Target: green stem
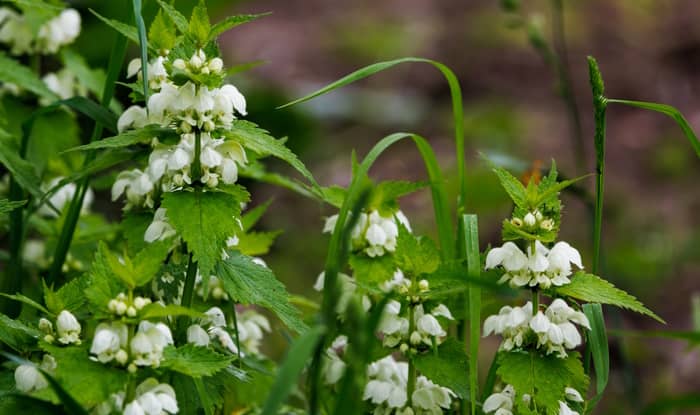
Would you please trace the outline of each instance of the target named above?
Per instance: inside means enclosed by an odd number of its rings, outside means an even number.
[[[86,192],[88,188],[90,177],[88,176],[77,183],[77,189],[72,200],[67,213],[65,222],[60,234],[48,276],[48,282],[56,281],[61,274],[62,268],[73,238]],[[101,99],[101,104],[107,108],[113,97],[117,79],[123,62],[126,50],[127,40],[124,36],[118,35],[110,57],[107,75]],[[99,123],[95,122],[90,142],[92,142],[98,139],[102,136],[102,127]],[[94,160],[96,152],[88,152],[83,163],[83,168],[89,165],[92,160]]]
[[[539,292],[537,288],[533,288],[532,291],[533,314],[534,316],[539,310]]]
[[[417,375],[416,368],[414,362],[414,357],[413,353],[414,349],[414,345],[411,344],[409,349],[408,362],[408,374],[407,389],[408,407],[412,407],[412,395],[415,390]],[[410,342],[410,335],[414,332],[415,328],[415,317],[414,319],[415,307],[412,305],[410,305],[409,312],[409,344]]]
[[[195,132],[195,149],[194,147],[195,152],[194,159],[192,163],[192,182],[197,183],[200,179],[202,175],[201,166],[201,134],[198,128]]]
[[[190,251],[188,265],[186,273],[185,282],[182,299],[180,304],[185,307],[191,307],[193,301],[194,291],[197,269],[197,262],[193,259],[193,255]]]
[[[237,351],[238,363],[239,368],[242,368],[241,352],[239,334],[238,321],[236,309],[236,304],[237,303],[233,302],[233,315],[232,319],[233,319],[235,342]]]

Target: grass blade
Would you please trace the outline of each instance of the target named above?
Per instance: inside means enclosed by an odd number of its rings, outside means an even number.
[[[608,342],[602,308],[601,304],[583,304],[583,310],[591,325],[591,329],[588,333],[588,339],[587,346],[590,350],[596,375],[596,394],[594,398],[590,400],[586,409],[586,413],[592,412],[602,396],[608,383],[610,365],[609,356]]]
[[[478,396],[478,365],[479,345],[481,329],[480,313],[481,309],[481,288],[476,284],[470,284],[469,289],[469,349],[470,353],[469,376],[471,411],[472,415],[476,415],[476,402],[475,397]],[[461,229],[463,233],[460,237],[463,241],[464,251],[464,255],[467,260],[467,276],[470,278],[478,278],[480,275],[481,266],[478,233],[478,221],[476,215],[462,215],[462,220]]]
[[[281,406],[284,403],[291,392],[308,360],[314,351],[325,329],[319,325],[308,330],[300,336],[293,342],[285,359],[278,371],[275,382],[270,390],[269,397],[262,411],[262,415],[277,415]]]
[[[681,112],[674,107],[669,105],[656,103],[637,101],[618,99],[608,99],[607,103],[616,103],[634,107],[662,113],[672,118],[676,122],[683,132],[694,150],[697,156],[700,157],[700,141]]]
[[[149,91],[148,90],[148,44],[146,36],[146,30],[143,17],[141,13],[142,9],[142,0],[133,0],[133,12],[138,35],[138,42],[140,50],[141,64],[141,69],[143,82],[143,89],[144,101],[148,102]]]
[[[593,57],[588,56],[589,72],[589,76],[593,97],[595,125],[595,132],[594,141],[596,153],[596,194],[594,216],[593,243],[593,264],[592,271],[595,275],[599,272],[600,260],[600,250],[602,226],[604,187],[605,149],[606,119],[607,100],[604,95],[604,83],[597,62]]]

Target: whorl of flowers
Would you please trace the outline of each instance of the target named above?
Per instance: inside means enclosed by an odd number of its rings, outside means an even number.
[[[68,8],[63,10],[56,16],[42,24],[36,34],[33,30],[31,23],[24,15],[6,7],[0,7],[0,42],[8,44],[10,48],[10,53],[14,55],[33,54],[55,54],[61,47],[73,42],[79,34],[81,29],[81,16],[75,9]]]
[[[354,249],[358,250],[362,250],[370,257],[376,257],[396,251],[396,243],[399,231],[398,227],[398,223],[402,224],[410,231],[410,225],[408,220],[404,214],[400,211],[395,212],[393,216],[384,217],[377,210],[373,210],[368,213],[361,212],[356,224],[351,233],[351,239]],[[332,232],[339,216],[336,214],[326,219],[323,232],[328,233]]]
[[[506,385],[500,392],[496,392],[490,395],[483,403],[483,410],[485,414],[502,415],[514,415],[514,406],[516,395],[516,391],[512,385]],[[564,392],[565,401],[575,402],[579,403],[584,401],[580,393],[575,388],[567,387]],[[579,413],[571,409],[566,402],[563,400],[559,402],[559,410],[558,415],[579,415]],[[524,403],[529,403],[531,399],[530,394],[523,394],[521,398]]]

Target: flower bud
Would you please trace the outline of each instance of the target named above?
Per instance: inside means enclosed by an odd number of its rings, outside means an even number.
[[[127,304],[122,301],[117,301],[115,307],[115,313],[120,316],[125,314],[127,310]]]
[[[210,70],[214,73],[216,73],[220,72],[223,68],[223,60],[217,57],[215,58],[214,58],[210,61],[208,66]]]
[[[142,309],[147,305],[151,303],[151,300],[147,298],[141,297],[139,296],[134,299],[134,306],[137,310],[141,310]]]
[[[125,293],[122,292],[117,295],[116,299],[120,301],[126,301],[128,297],[127,296]]]
[[[225,293],[221,287],[215,287],[214,289],[213,287],[212,294],[211,292],[213,298],[219,300],[223,298]]]
[[[115,359],[119,364],[123,365],[127,362],[129,357],[127,352],[123,349],[120,349],[115,355]]]
[[[184,60],[179,58],[173,62],[173,67],[179,70],[184,70],[186,69],[186,65]]]
[[[132,374],[136,372],[137,371],[137,367],[134,363],[130,363],[127,368],[128,372]]]
[[[113,299],[111,299],[108,303],[108,310],[113,313],[116,313],[117,305],[118,304],[117,300]]]
[[[429,283],[427,280],[423,279],[419,281],[419,290],[422,292],[429,291]]]
[[[191,66],[195,69],[199,69],[201,67],[202,63],[202,61],[197,55],[193,55],[190,60],[189,62]]]
[[[205,75],[208,75],[210,72],[210,70],[208,66],[203,66],[205,67],[202,67],[200,72]]]
[[[127,316],[131,317],[135,317],[137,315],[137,311],[135,307],[133,306],[129,306],[126,311]]]
[[[540,225],[541,228],[546,231],[549,231],[553,230],[554,226],[554,223],[552,219],[546,219],[541,222]]]
[[[532,213],[528,213],[523,219],[524,223],[529,227],[530,227],[534,226],[536,222],[536,218],[535,217]]]
[[[535,210],[534,213],[534,215],[537,221],[541,221],[543,219],[543,215],[542,214],[539,210]]]
[[[410,343],[414,345],[421,343],[422,339],[422,338],[421,334],[417,331],[413,331],[410,336]]]
[[[81,331],[81,327],[78,321],[73,314],[66,310],[64,310],[58,315],[56,324],[57,328],[57,332],[59,336],[58,340],[63,344],[80,343],[79,336]]]
[[[45,338],[43,338],[46,343],[53,343],[53,342],[55,339],[54,335],[48,334],[43,337]]]
[[[522,227],[523,226],[523,222],[522,219],[518,218],[514,218],[510,220],[512,221],[511,222],[514,226],[518,227]]]
[[[51,322],[47,319],[45,318],[41,318],[38,325],[39,329],[43,332],[47,334],[49,334],[53,333],[53,326]]]
[[[401,352],[405,354],[408,351],[409,347],[407,343],[402,343],[399,348]]]

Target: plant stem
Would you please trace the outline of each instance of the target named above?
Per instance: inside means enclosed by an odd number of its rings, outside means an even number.
[[[586,154],[579,111],[575,96],[573,89],[573,83],[570,74],[568,60],[568,48],[566,38],[563,0],[552,0],[552,33],[555,53],[555,57],[553,61],[559,80],[559,87],[561,96],[567,108],[570,122],[571,136],[574,147],[574,157],[576,162],[578,173],[581,174],[585,171],[585,166]]]
[[[413,353],[414,347],[412,343],[409,349],[408,364],[407,399],[408,397],[408,407],[412,407],[412,395],[415,390],[417,376],[416,369],[414,362],[414,358]],[[410,338],[415,329],[415,307],[412,305],[410,305],[409,312],[409,344],[411,343]]]
[[[192,182],[195,183],[200,180],[202,174],[201,169],[201,159],[200,161],[201,153],[201,134],[198,128],[195,132],[195,149],[194,147],[195,152],[194,159],[192,163]]]
[[[539,310],[539,292],[537,288],[533,288],[532,291],[533,312],[533,315],[537,313]]]
[[[241,352],[240,345],[239,333],[237,313],[236,310],[236,304],[237,303],[233,302],[233,318],[232,316],[234,328],[235,342],[236,347],[237,351],[238,363],[239,368],[242,368]]]
[[[185,281],[181,303],[185,307],[190,307],[193,300],[195,280],[196,280],[197,266],[197,262],[193,258],[193,253],[190,251],[189,256],[188,265],[186,273]]]

